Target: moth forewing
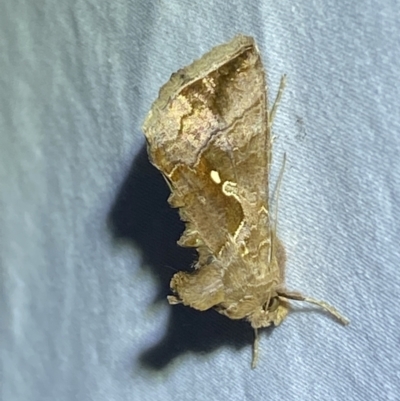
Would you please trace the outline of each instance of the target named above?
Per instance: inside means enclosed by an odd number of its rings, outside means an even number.
[[[258,358],[258,328],[279,324],[288,313],[288,300],[300,300],[316,304],[336,316],[343,324],[348,322],[334,308],[324,302],[285,290],[284,281],[284,251],[271,222],[268,179],[271,160],[271,127],[285,84],[285,77],[282,78],[275,102],[268,111],[265,75],[260,55],[253,38],[239,35],[229,42],[216,47],[199,59],[174,74],[162,88],[143,124],[150,160],[163,174],[171,190],[169,201],[172,207],[178,207],[181,218],[187,225],[179,243],[184,246],[196,247],[199,257],[193,272],[177,272],[171,280],[172,295],[167,298],[171,305],[181,303],[199,310],[214,309],[232,319],[247,319],[255,330],[253,368]]]

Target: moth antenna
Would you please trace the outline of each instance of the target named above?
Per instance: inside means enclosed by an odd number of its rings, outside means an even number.
[[[274,220],[272,223],[272,237],[273,241],[270,250],[270,260],[272,260],[272,257],[275,253],[275,241],[277,229],[278,214],[278,210],[279,196],[281,185],[285,168],[286,160],[286,153],[284,153],[283,160],[275,190],[275,203]],[[282,97],[283,92],[286,85],[286,74],[281,77],[279,88],[271,110],[267,112],[268,114],[267,118],[268,124],[267,130],[270,131],[277,109]],[[272,163],[272,156],[269,156],[269,162]],[[270,154],[272,154],[272,146],[270,146]],[[272,134],[269,132],[268,138]],[[272,144],[272,139],[269,139],[271,142]]]
[[[274,230],[276,234],[278,216],[278,207],[280,191],[284,173],[286,162],[286,153],[284,153],[283,158],[282,164],[278,178],[277,185],[276,183],[275,199],[274,224]]]
[[[284,153],[283,160],[279,175],[274,193],[275,200],[274,205],[275,208],[274,213],[274,219],[271,223],[272,241],[270,251],[270,259],[271,261],[273,256],[276,252],[275,247],[275,242],[277,235],[276,236],[277,231],[278,211],[278,207],[280,191],[282,181],[286,163],[286,153]]]
[[[285,300],[289,300],[303,301],[309,303],[314,304],[320,307],[332,315],[337,319],[344,325],[347,325],[351,322],[345,317],[334,307],[328,303],[324,301],[315,299],[310,297],[303,296],[302,294],[295,292],[290,292],[282,293],[278,292],[278,297]]]
[[[251,368],[254,369],[256,368],[258,361],[259,355],[258,351],[259,347],[259,342],[258,329],[256,328],[254,328],[254,335],[253,352]]]
[[[266,140],[270,142],[267,144],[266,149],[269,149],[268,160],[268,166],[267,177],[270,176],[268,172],[272,163],[272,142],[273,142],[271,129],[279,104],[280,104],[284,89],[286,85],[286,73],[281,78],[277,94],[276,96],[271,110],[269,109],[268,98],[266,98],[266,103],[267,107],[266,114],[267,125],[266,132]],[[268,93],[268,89],[266,92]]]
[[[283,74],[281,78],[280,83],[277,94],[271,109],[268,113],[268,121],[269,127],[271,127],[276,114],[277,109],[281,101],[282,96],[284,89],[286,85],[286,74]]]

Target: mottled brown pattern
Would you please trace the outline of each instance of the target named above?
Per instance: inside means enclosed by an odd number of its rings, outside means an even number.
[[[182,303],[199,310],[213,308],[232,319],[247,319],[254,329],[280,323],[288,312],[288,299],[304,300],[317,303],[346,322],[333,308],[326,304],[286,290],[284,286],[284,250],[276,236],[269,212],[269,195],[268,182],[271,154],[271,125],[276,103],[270,113],[268,107],[265,77],[260,55],[253,38],[240,35],[228,43],[216,47],[197,61],[173,74],[168,82],[163,86],[142,127],[147,139],[150,160],[163,174],[171,189],[170,205],[179,208],[182,220],[186,222],[186,229],[179,241],[180,246],[197,247],[199,258],[192,273],[179,272],[171,279],[171,288],[175,295],[168,297],[170,304]],[[257,355],[255,346],[253,366]]]

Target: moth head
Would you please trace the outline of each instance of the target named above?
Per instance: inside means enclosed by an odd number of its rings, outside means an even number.
[[[274,296],[265,304],[256,309],[248,318],[253,328],[257,328],[266,327],[270,326],[272,323],[276,326],[280,324],[285,318],[288,312],[289,306],[287,301],[282,299],[278,296]]]

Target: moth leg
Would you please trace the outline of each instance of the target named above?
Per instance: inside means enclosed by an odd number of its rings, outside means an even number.
[[[336,308],[324,301],[315,299],[310,297],[303,296],[302,294],[295,292],[285,292],[283,293],[278,293],[279,297],[288,300],[293,300],[302,301],[317,305],[321,307],[324,310],[328,312],[338,319],[343,325],[347,325],[351,322],[339,312]]]
[[[268,122],[270,126],[272,125],[274,118],[276,114],[277,108],[281,100],[284,89],[286,85],[286,75],[284,74],[281,78],[280,83],[276,97],[271,109],[268,114]]]
[[[183,303],[178,297],[173,295],[169,295],[168,297],[167,295],[167,299],[170,305],[175,305]]]
[[[258,349],[259,351],[259,342],[258,329],[256,328],[254,328],[254,336],[253,351],[251,368],[254,369],[256,368],[258,362],[259,354]]]

